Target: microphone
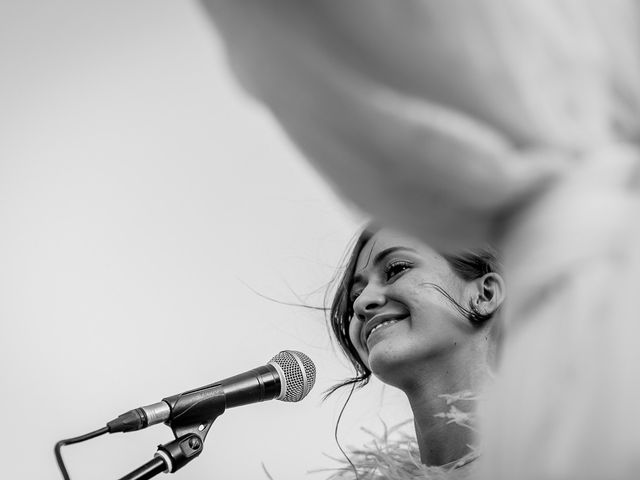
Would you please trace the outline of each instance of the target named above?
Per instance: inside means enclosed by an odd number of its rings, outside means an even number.
[[[218,416],[228,408],[275,399],[288,402],[297,402],[303,399],[315,385],[316,369],[310,358],[302,352],[286,350],[278,353],[267,364],[217,382],[162,399],[162,401],[128,411],[107,423],[108,433],[136,431],[163,422],[169,424],[178,418],[183,419],[187,416],[192,419],[200,415],[204,418],[208,416]]]

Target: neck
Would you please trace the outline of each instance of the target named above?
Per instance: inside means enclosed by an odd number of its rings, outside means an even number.
[[[473,428],[450,421],[452,417],[445,415],[453,409],[469,415],[464,423],[468,426],[473,420],[477,402],[474,398],[481,393],[488,376],[485,356],[463,352],[450,358],[430,360],[416,376],[420,381],[402,388],[407,396],[414,415],[414,423],[422,462],[426,465],[442,465],[456,461],[471,452],[469,445],[473,445],[475,440]],[[455,394],[470,392],[471,395],[452,398]]]

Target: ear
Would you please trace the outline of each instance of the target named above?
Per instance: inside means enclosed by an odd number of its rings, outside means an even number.
[[[502,277],[497,273],[492,272],[484,275],[473,282],[474,288],[473,296],[471,300],[477,312],[485,315],[491,315],[495,313],[502,304],[505,298],[505,283]]]

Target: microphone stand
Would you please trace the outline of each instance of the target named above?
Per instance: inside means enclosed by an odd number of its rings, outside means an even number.
[[[215,387],[204,388],[162,399],[171,407],[172,419],[166,422],[171,428],[175,436],[175,440],[159,446],[154,458],[118,480],[147,480],[163,472],[168,473],[174,473],[199,455],[202,451],[206,436],[216,418],[226,410],[226,397],[223,389]]]
[[[158,457],[154,457],[154,459],[148,462],[137,469],[124,476],[119,480],[147,480],[162,472],[164,472],[168,469],[164,459]]]
[[[202,450],[203,441],[196,433],[192,433],[183,436],[163,445],[159,446],[154,458],[140,467],[121,478],[118,480],[147,480],[163,472],[168,473],[173,473],[181,468],[200,454]]]

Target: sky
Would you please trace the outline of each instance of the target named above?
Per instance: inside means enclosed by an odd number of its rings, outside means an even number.
[[[241,92],[228,72],[216,35],[197,3],[171,0],[108,1],[80,0],[0,1],[0,379],[4,434],[0,440],[4,459],[3,478],[60,479],[52,450],[55,441],[93,431],[124,411],[264,364],[281,349],[301,350],[313,359],[319,371],[315,390],[301,403],[268,402],[229,410],[214,423],[201,456],[176,474],[175,478],[267,479],[263,464],[273,479],[326,478],[329,474],[307,472],[337,466],[328,456],[339,457],[333,431],[346,391],[322,402],[322,391],[351,374],[346,361],[331,347],[323,312],[282,303],[322,306],[327,286],[338,269],[347,246],[365,219],[342,201],[293,148],[270,116]],[[154,456],[157,445],[172,440],[170,428],[160,425],[139,432],[106,436],[62,450],[73,480],[119,478]],[[338,433],[346,447],[369,439],[361,426],[380,432],[383,420],[391,425],[410,416],[400,394],[374,382],[350,400]]]

